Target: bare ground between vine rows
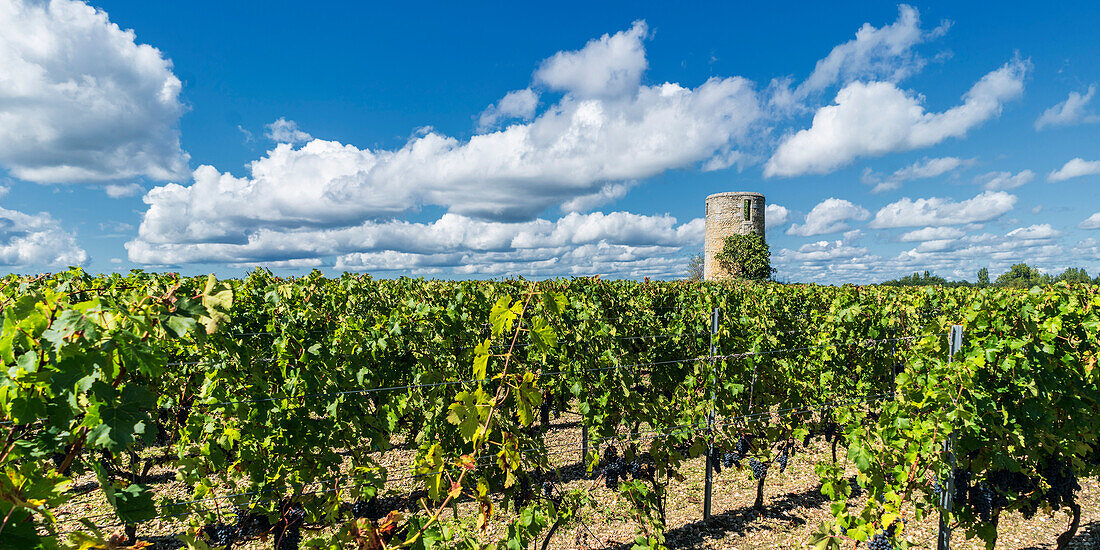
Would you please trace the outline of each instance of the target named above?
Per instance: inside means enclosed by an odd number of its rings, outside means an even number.
[[[821,495],[813,464],[831,458],[827,443],[818,440],[792,458],[786,472],[780,473],[772,467],[765,484],[765,508],[761,512],[752,508],[756,489],[748,470],[724,469],[715,479],[712,522],[702,523],[704,461],[701,457],[686,462],[682,468],[683,481],[670,481],[666,506],[668,547],[678,549],[721,549],[738,550],[808,548],[807,540],[820,522],[829,518],[829,502]],[[560,550],[629,550],[637,528],[626,505],[599,481],[586,478],[580,462],[580,430],[567,414],[552,423],[554,428],[547,436],[547,444],[553,447],[552,462],[563,472],[563,489],[588,488],[598,505],[584,512],[581,525],[556,532],[548,547]],[[997,548],[1023,550],[1055,548],[1055,539],[1067,528],[1069,516],[1059,511],[1050,516],[1041,512],[1029,521],[1012,512],[1001,517]],[[111,532],[122,533],[122,528],[115,526],[109,509],[91,474],[74,479],[74,487],[86,490],[57,511],[63,530],[79,527],[75,520],[88,517]],[[1070,546],[1074,549],[1100,549],[1100,479],[1081,479],[1082,490],[1077,496],[1082,508],[1081,528]],[[163,549],[180,546],[174,535],[189,527],[172,517],[139,524],[137,535]],[[191,489],[173,478],[171,464],[152,469],[158,501],[164,498],[181,501],[190,499]],[[902,535],[916,548],[935,548],[937,518],[933,516],[918,522],[911,520]],[[407,497],[420,486],[415,478],[388,483],[382,503],[407,510],[417,505]],[[414,452],[397,448],[379,457],[394,478],[405,477]],[[956,532],[952,547],[966,550],[985,548],[980,539],[965,540],[965,534]],[[271,548],[271,539],[251,541],[233,547],[247,549]],[[461,520],[472,524],[474,508],[468,504],[459,507]],[[498,514],[489,530],[488,539],[499,533],[505,521]],[[231,494],[226,489],[217,494]]]

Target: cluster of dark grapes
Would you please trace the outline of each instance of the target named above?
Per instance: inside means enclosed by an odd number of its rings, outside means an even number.
[[[202,529],[203,534],[205,535],[211,546],[225,547],[225,550],[231,550],[231,546],[237,540],[238,530],[233,526],[221,522],[213,524],[205,525]]]
[[[553,498],[554,492],[555,487],[553,481],[544,481],[542,485],[542,493],[545,498]]]
[[[720,467],[730,468],[735,466],[740,467],[740,457],[737,453],[731,452],[725,452],[722,456],[720,461],[716,461],[722,466]]]
[[[796,443],[792,440],[788,440],[784,444],[776,461],[778,463],[781,473],[785,471],[789,462],[789,459],[796,453]]]
[[[627,464],[627,469],[633,479],[639,479],[652,482],[655,477],[655,470],[654,465],[649,462],[640,459],[636,459]]]
[[[994,521],[997,511],[1007,507],[1011,504],[1010,497],[1034,494],[1041,489],[1043,480],[1050,487],[1037,498],[1025,498],[1017,507],[1025,519],[1031,519],[1038,510],[1040,503],[1044,501],[1054,510],[1074,503],[1076,492],[1080,490],[1079,480],[1071,465],[1065,461],[1047,460],[1039,470],[1039,476],[1029,476],[1023,473],[1004,470],[991,470],[986,472],[984,480],[974,481],[975,474],[968,469],[958,468],[954,471],[955,490],[953,496],[953,503],[957,509],[969,504],[975,515],[981,522],[988,523]],[[936,479],[932,490],[938,498],[944,489]]]
[[[276,541],[276,550],[298,550],[301,540],[301,532],[299,527],[287,527],[278,537]]]
[[[986,473],[986,481],[999,496],[1001,501],[1007,506],[1008,499],[1002,495],[1020,494],[1029,493],[1034,491],[1036,487],[1034,479],[1020,472],[1013,472],[1005,470],[991,470]]]
[[[206,525],[201,529],[211,546],[223,546],[227,550],[231,549],[232,544],[258,536],[270,529],[270,524],[266,515],[253,513],[246,507],[241,506],[236,509],[236,520],[235,524],[218,523]]]
[[[618,490],[618,486],[620,477],[625,477],[626,471],[626,467],[614,446],[609,446],[604,452],[600,464],[602,470],[601,474],[604,478],[606,487],[613,490]]]
[[[618,490],[619,481],[628,477],[652,482],[655,478],[655,469],[653,464],[649,461],[641,459],[635,459],[629,462],[625,462],[614,447],[608,447],[604,452],[600,464],[601,469],[599,474],[604,477],[606,487],[613,490]]]
[[[867,544],[867,550],[894,550],[894,547],[889,535],[884,531],[878,531]]]
[[[1004,473],[991,474],[998,480],[993,482],[988,474],[986,480],[972,483],[974,476],[973,472],[967,469],[956,468],[954,472],[954,485],[953,503],[957,510],[968,503],[980,522],[989,523],[993,518],[996,510],[1005,506],[1008,502],[997,488],[999,483],[1010,482],[1014,485],[1017,481]],[[933,486],[933,492],[939,497],[943,491],[943,487],[937,478]]]
[[[899,521],[903,522],[906,520],[896,520],[883,530],[877,531],[867,545],[868,550],[894,550],[895,547],[891,541],[895,536],[895,532]]]
[[[766,478],[768,467],[767,463],[763,463],[754,458],[750,458],[749,463],[752,473],[754,479],[761,481]]]
[[[710,449],[707,454],[708,462],[714,468],[716,473],[720,474],[723,467],[726,462],[726,456],[731,453],[722,454],[718,449]],[[730,466],[724,466],[728,468]]]
[[[990,485],[984,481],[978,481],[969,486],[965,498],[980,521],[984,523],[989,523],[992,519],[994,514],[994,510],[998,503],[996,497],[1000,495],[994,491]],[[956,491],[957,496],[960,491]]]
[[[298,503],[284,503],[282,507],[282,514],[280,520],[275,527],[275,546],[276,550],[298,550],[301,540],[301,528],[305,515],[305,509]]]
[[[804,437],[802,442],[803,446],[807,446],[812,438],[818,436],[823,436],[826,441],[831,442],[836,438],[839,433],[839,425],[833,421],[824,422],[824,423],[816,429],[810,429]]]
[[[1050,489],[1046,492],[1044,496],[1049,505],[1056,511],[1062,506],[1071,505],[1075,500],[1075,495],[1081,488],[1076,474],[1069,463],[1050,460],[1038,471],[1043,479],[1050,485]]]
[[[751,444],[747,437],[742,436],[735,445],[733,451],[724,453],[719,457],[715,456],[714,462],[719,473],[720,473],[721,467],[730,468],[735,466],[740,468],[740,462],[750,449]]]
[[[350,505],[350,515],[355,518],[359,519],[363,518],[375,520],[380,518],[385,515],[375,496],[365,500],[361,499]]]
[[[989,484],[983,481],[977,483],[971,488],[970,495],[970,500],[972,505],[977,513],[980,520],[984,523],[992,521],[994,509],[999,502],[997,497],[1001,497]]]
[[[970,482],[973,476],[970,470],[959,468],[954,469],[954,487],[953,502],[956,509],[960,508],[966,504],[970,486]]]

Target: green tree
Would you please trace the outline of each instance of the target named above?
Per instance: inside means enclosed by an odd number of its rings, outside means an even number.
[[[775,271],[770,264],[770,249],[763,237],[756,234],[734,235],[726,237],[722,250],[714,257],[721,267],[736,276],[745,279],[762,281],[770,279]]]
[[[948,283],[944,278],[933,275],[928,271],[924,271],[923,274],[917,273],[881,283],[884,286],[894,286],[898,287],[917,286],[923,286],[932,285],[943,286]]]
[[[1052,277],[1041,274],[1037,269],[1023,263],[1012,265],[1008,271],[997,278],[995,283],[997,286],[1015,288],[1029,288],[1033,286],[1051,283]]]
[[[704,272],[705,260],[704,255],[702,253],[691,256],[687,271],[687,279],[691,281],[701,281],[704,277]]]
[[[1085,269],[1081,268],[1068,268],[1054,279],[1055,282],[1065,281],[1071,283],[1090,284],[1092,280],[1087,273]]]
[[[987,286],[990,284],[989,271],[987,267],[980,268],[977,273],[977,284],[981,286]]]
[[[953,281],[949,281],[926,270],[922,273],[916,273],[896,279],[886,281],[880,284],[884,286],[905,287],[924,286],[965,287],[972,286],[970,282],[963,280]]]

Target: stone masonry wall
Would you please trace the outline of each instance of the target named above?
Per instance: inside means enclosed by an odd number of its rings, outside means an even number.
[[[727,236],[737,234],[744,235],[754,233],[765,236],[765,199],[763,194],[752,192],[728,192],[710,195],[706,198],[704,258],[704,280],[717,280],[730,277],[734,275],[720,267],[714,257],[721,249]],[[749,219],[745,220],[745,200],[749,201]]]

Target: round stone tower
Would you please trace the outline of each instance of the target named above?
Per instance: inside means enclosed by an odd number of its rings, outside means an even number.
[[[705,209],[704,280],[716,280],[731,277],[733,274],[722,268],[715,259],[715,255],[721,251],[726,237],[735,234],[745,235],[754,233],[765,237],[765,198],[763,194],[754,192],[725,192],[706,196]]]

